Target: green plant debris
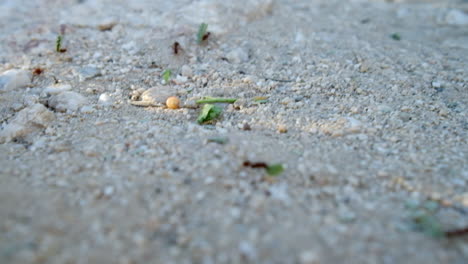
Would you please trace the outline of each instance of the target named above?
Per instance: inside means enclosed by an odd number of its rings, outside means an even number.
[[[64,52],[64,49],[62,49],[62,42],[63,38],[62,35],[58,35],[56,41],[56,52]]]
[[[163,73],[162,75],[163,79],[167,85],[167,83],[168,83],[171,77],[172,73],[173,72],[169,69],[166,69]]]
[[[407,210],[408,208],[410,212],[411,225],[414,230],[418,231],[430,236],[437,238],[444,237],[445,233],[440,222],[435,215],[439,207],[438,203],[432,201],[428,201],[423,203],[419,203],[418,201],[410,201],[406,203]]]
[[[269,165],[265,168],[267,173],[271,176],[276,176],[280,174],[284,171],[282,164],[271,164],[273,165]]]
[[[201,23],[199,27],[199,29],[197,35],[197,43],[200,44],[203,42],[203,38],[206,33],[208,26],[209,25],[205,23]]]
[[[443,237],[445,233],[442,229],[442,227],[440,223],[434,215],[419,211],[414,215],[412,217],[413,225],[415,229],[427,235],[437,238]]]
[[[198,124],[202,124],[213,120],[218,117],[221,113],[222,112],[222,108],[218,106],[211,104],[205,104],[203,107],[201,112],[197,119]]]
[[[207,143],[215,143],[223,145],[227,143],[228,142],[228,138],[220,137],[216,137],[212,138],[208,138],[207,140]]]
[[[222,103],[233,103],[238,100],[234,98],[219,98],[209,97],[205,97],[201,99],[196,101],[197,104],[205,104]]]
[[[394,40],[398,41],[401,40],[401,35],[398,33],[394,33],[389,36]]]
[[[256,96],[258,97],[254,97],[253,100],[255,103],[260,104],[264,104],[268,102],[268,97],[260,96]]]

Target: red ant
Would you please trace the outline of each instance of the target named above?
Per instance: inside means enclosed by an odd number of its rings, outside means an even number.
[[[243,166],[247,167],[256,168],[266,168],[269,166],[264,162],[256,162],[244,161]]]
[[[41,68],[35,68],[33,71],[33,75],[39,75],[43,73],[45,71]]]
[[[202,40],[202,41],[206,41],[209,37],[211,33],[209,32],[207,32],[207,33],[203,35]]]

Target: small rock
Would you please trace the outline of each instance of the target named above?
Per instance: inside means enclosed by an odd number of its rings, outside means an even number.
[[[23,88],[27,86],[31,83],[31,74],[24,70],[11,69],[13,70],[8,70],[1,74],[0,77],[0,92],[4,92],[14,90],[19,88]]]
[[[22,110],[8,123],[0,133],[0,143],[8,142],[20,138],[25,138],[32,134],[43,130],[55,119],[55,115],[42,104],[35,104]]]
[[[184,104],[184,107],[187,108],[198,108],[198,104],[196,104],[196,100],[191,98],[191,99],[186,100]]]
[[[191,68],[187,65],[183,65],[181,68],[181,75],[186,77],[190,77],[189,78],[193,76],[193,72]]]
[[[247,52],[243,49],[242,48],[238,48],[229,52],[226,56],[229,62],[234,63],[240,63],[247,62],[249,58],[249,56]]]
[[[293,103],[294,101],[292,98],[288,97],[284,98],[283,101],[282,99],[280,103],[284,105],[288,105]]]
[[[168,87],[161,86],[157,86],[149,89],[145,91],[141,94],[141,101],[148,102],[163,104],[165,104],[166,100],[171,96],[172,96],[174,92]]]
[[[377,107],[377,111],[381,112],[382,113],[388,113],[392,111],[392,108],[390,106],[383,104],[382,105],[378,105]]]
[[[284,125],[280,125],[277,127],[277,131],[280,133],[287,133],[288,131],[287,127]]]
[[[438,116],[447,117],[449,113],[447,109],[443,108],[441,109],[440,109],[438,114],[440,115]]]
[[[111,196],[114,192],[114,187],[112,186],[106,186],[103,191],[103,194],[106,196]]]
[[[49,98],[48,102],[49,106],[53,108],[57,111],[63,112],[70,111],[76,111],[82,106],[86,104],[87,104],[87,99],[85,97],[78,93],[70,91],[66,91],[61,93],[60,93]]]
[[[346,131],[348,133],[359,133],[362,129],[362,122],[356,119],[349,117],[347,118]]]
[[[232,104],[234,108],[235,109],[239,110],[247,107],[248,106],[248,102],[244,99],[241,99],[243,98],[237,100]]]
[[[299,261],[300,259],[300,264],[319,264],[320,262],[318,257],[316,253],[317,252],[311,251],[304,251],[300,254]]]
[[[79,77],[80,81],[83,81],[91,79],[102,75],[100,70],[98,68],[91,66],[87,66],[79,70]]]
[[[95,110],[92,106],[86,105],[84,106],[82,106],[80,110],[80,112],[89,114],[94,112]]]
[[[442,86],[441,82],[437,81],[433,81],[432,83],[432,87],[437,89],[442,87]]]
[[[454,25],[461,26],[468,25],[468,14],[460,10],[456,9],[451,9],[446,15],[445,19],[446,23],[450,25]]]
[[[59,84],[51,86],[50,86],[44,89],[44,92],[49,95],[53,95],[58,94],[65,91],[69,91],[72,89],[71,85],[67,84]]]
[[[251,260],[255,259],[257,254],[255,249],[252,244],[247,241],[241,241],[239,245],[239,250],[242,255],[249,260]]]
[[[98,101],[99,104],[106,106],[112,105],[114,102],[113,98],[108,95],[107,93],[104,93],[100,95]]]
[[[361,73],[365,73],[369,71],[369,67],[368,63],[364,62],[359,66],[359,70]]]
[[[188,80],[189,79],[185,76],[179,75],[178,74],[174,80],[175,83],[178,84],[183,84],[187,82]]]

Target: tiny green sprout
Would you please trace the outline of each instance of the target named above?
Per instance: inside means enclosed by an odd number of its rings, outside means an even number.
[[[199,29],[197,35],[197,43],[200,44],[203,42],[203,39],[206,33],[208,26],[209,25],[205,23],[201,23],[199,27]]]
[[[273,165],[269,165],[265,168],[267,173],[271,176],[276,176],[280,174],[284,171],[282,164],[271,164]]]
[[[60,35],[58,35],[56,41],[56,52],[61,52],[62,48],[61,50],[62,40],[62,36]]]
[[[166,69],[163,73],[162,75],[163,79],[167,85],[167,83],[168,83],[171,77],[172,73],[173,72],[169,69]]]
[[[394,40],[398,41],[401,40],[401,35],[398,33],[394,33],[389,36]]]

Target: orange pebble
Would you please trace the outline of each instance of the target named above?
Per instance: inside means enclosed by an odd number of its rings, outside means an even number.
[[[178,109],[180,105],[180,101],[178,97],[174,96],[169,97],[166,101],[166,106],[170,109]]]

